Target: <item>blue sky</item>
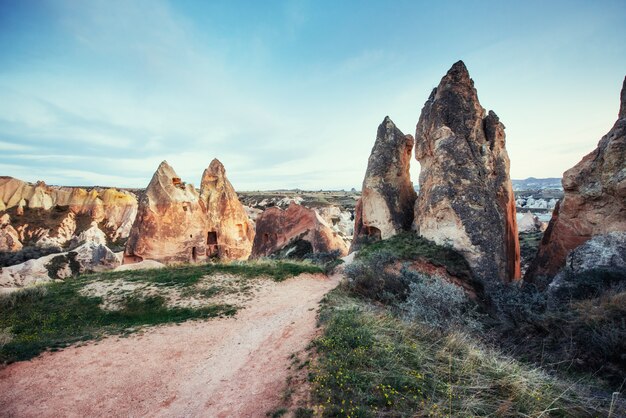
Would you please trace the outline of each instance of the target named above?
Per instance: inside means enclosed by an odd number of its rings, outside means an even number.
[[[144,187],[161,160],[167,160],[185,180],[198,185],[202,170],[216,157],[225,164],[230,181],[240,190],[287,188],[326,189],[360,187],[378,125],[388,114],[403,132],[413,134],[423,103],[450,66],[460,58],[467,64],[484,107],[495,111],[505,123],[512,178],[557,177],[591,151],[616,120],[621,85],[626,73],[626,1],[610,1],[170,1],[56,1],[0,0],[0,173],[31,181],[42,179],[51,184]],[[415,160],[411,172],[419,170]]]

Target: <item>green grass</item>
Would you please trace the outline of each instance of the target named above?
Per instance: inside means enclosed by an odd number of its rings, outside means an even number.
[[[218,287],[205,289],[191,290],[202,277],[216,273],[226,273],[245,278],[264,276],[279,281],[303,273],[319,273],[323,269],[309,264],[281,262],[259,262],[223,264],[187,265],[161,269],[103,273],[82,276],[78,278],[22,290],[0,297],[0,363],[30,359],[46,349],[57,349],[79,341],[94,339],[110,334],[120,334],[140,326],[179,322],[191,319],[198,319],[234,315],[238,309],[234,306],[217,304],[196,308],[175,308],[166,306],[164,298],[159,296],[143,297],[132,293],[124,297],[121,309],[114,311],[101,310],[102,298],[82,296],[80,290],[90,283],[122,279],[127,282],[139,282],[162,287],[178,287],[182,296],[187,289],[188,296],[197,294],[209,298],[222,290]],[[245,289],[245,279],[236,284]]]
[[[464,257],[452,248],[438,245],[412,232],[404,232],[385,240],[375,242],[362,247],[356,256],[357,260],[367,261],[377,253],[386,252],[392,254],[395,259],[400,260],[415,260],[426,261],[434,265],[446,268],[449,274],[461,278],[471,278],[472,276],[470,267]]]
[[[460,332],[439,333],[418,325],[404,322],[392,315],[389,310],[373,306],[352,297],[343,290],[337,289],[327,296],[320,318],[324,326],[324,334],[313,343],[318,353],[318,363],[310,369],[310,378],[313,383],[317,412],[323,416],[368,417],[450,416],[455,417],[484,416],[520,417],[573,416],[606,416],[610,401],[601,404],[578,385],[552,376],[478,344]]]

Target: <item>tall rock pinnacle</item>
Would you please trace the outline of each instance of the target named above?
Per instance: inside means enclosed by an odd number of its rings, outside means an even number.
[[[154,174],[146,190],[145,196],[140,200],[138,212],[131,230],[124,254],[124,264],[146,260],[155,260],[167,263],[190,262],[206,259],[206,240],[205,236],[206,224],[205,212],[200,203],[199,196],[193,185],[183,183],[174,170],[167,162],[163,161]]]
[[[214,159],[203,173],[201,182],[200,195],[201,202],[205,206],[207,217],[207,255],[230,260],[237,259],[244,260],[248,258],[251,252],[255,233],[254,227],[247,215],[232,185],[226,177],[225,168],[219,160]]]
[[[386,239],[404,230],[410,230],[413,219],[413,206],[416,198],[416,194],[410,179],[409,169],[414,140],[411,135],[404,135],[395,125],[388,116],[383,121],[378,128],[376,140],[370,155],[366,172],[362,187],[362,193],[361,198],[356,208],[354,237],[351,250],[356,250],[364,242],[368,240]]]
[[[515,203],[509,173],[509,160],[505,145],[504,126],[493,111],[486,113],[479,101],[474,84],[463,61],[454,64],[431,94],[424,106],[416,128],[415,143],[415,157],[421,163],[420,192],[416,200],[413,227],[419,234],[439,244],[450,245],[463,254],[477,277],[485,283],[514,280],[520,278],[520,257],[517,233]]]
[[[626,231],[626,79],[625,77],[620,97],[621,101],[618,119],[612,128],[599,142],[597,148],[587,155],[576,165],[564,173],[562,181],[565,196],[555,209],[551,220],[542,240],[537,256],[531,265],[526,275],[527,280],[532,280],[539,276],[553,276],[564,266],[568,253],[594,236],[616,231]]]

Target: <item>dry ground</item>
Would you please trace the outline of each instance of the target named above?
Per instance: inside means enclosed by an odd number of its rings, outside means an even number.
[[[267,412],[280,405],[287,378],[291,355],[304,349],[315,334],[318,303],[323,296],[338,284],[339,276],[302,275],[279,283],[269,282],[256,289],[253,297],[247,300],[245,309],[240,310],[235,317],[202,321],[190,321],[182,324],[154,327],[126,338],[114,337],[52,353],[46,353],[30,361],[12,364],[0,371],[0,415],[10,417],[82,417],[86,416],[165,417],[264,417]]]

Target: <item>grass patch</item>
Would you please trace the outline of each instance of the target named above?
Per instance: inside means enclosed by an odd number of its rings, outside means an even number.
[[[472,275],[469,265],[463,256],[452,248],[438,245],[412,232],[403,232],[388,239],[369,244],[360,249],[355,259],[366,262],[379,254],[384,253],[392,254],[396,260],[422,260],[437,266],[445,268],[449,274],[461,278],[471,279]]]
[[[317,412],[323,416],[346,416],[355,417],[388,416],[396,417],[409,416],[504,416],[508,417],[547,416],[605,416],[608,411],[610,399],[601,401],[589,395],[582,386],[554,377],[473,342],[461,332],[440,333],[426,327],[402,321],[384,309],[380,309],[352,297],[339,288],[327,296],[320,318],[325,326],[324,335],[314,342],[319,355],[318,362],[311,370]]]
[[[103,310],[101,304],[103,298],[86,296],[80,293],[85,286],[99,282],[114,282],[121,279],[126,282],[139,282],[161,287],[177,287],[183,297],[188,296],[210,298],[224,290],[217,285],[197,290],[194,285],[203,277],[218,273],[228,273],[242,278],[233,284],[246,291],[248,285],[245,279],[262,276],[278,281],[304,273],[322,273],[321,268],[308,263],[270,262],[194,265],[187,265],[161,269],[100,273],[80,276],[74,279],[26,289],[0,296],[0,363],[30,359],[46,349],[58,349],[78,341],[94,339],[110,334],[120,334],[144,325],[154,325],[221,316],[235,315],[237,308],[230,305],[216,304],[194,307],[169,307],[161,295],[141,295],[131,292],[123,297],[118,310]]]

